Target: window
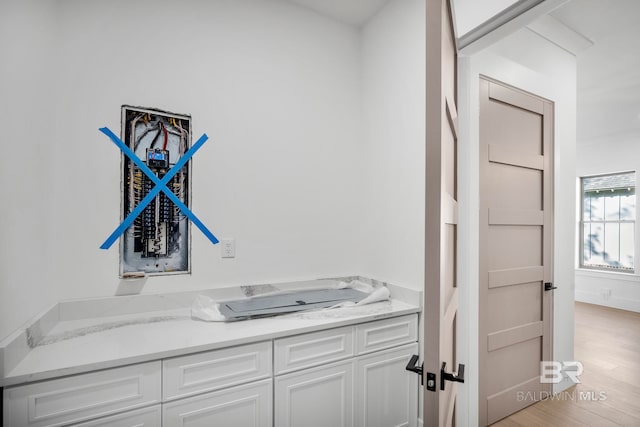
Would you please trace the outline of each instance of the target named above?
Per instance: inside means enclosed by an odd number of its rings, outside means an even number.
[[[612,271],[634,273],[634,245],[636,209],[635,184],[635,172],[601,176],[587,177],[581,179],[582,197],[582,250],[581,267]]]

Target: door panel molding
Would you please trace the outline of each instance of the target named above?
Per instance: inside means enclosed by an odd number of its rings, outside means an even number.
[[[488,272],[488,284],[489,288],[493,288],[527,283],[539,281],[542,281],[544,277],[544,268],[540,266],[528,267],[499,270],[493,270]]]
[[[455,287],[444,312],[443,321],[445,325],[451,325],[453,321],[458,309],[458,289]]]
[[[458,138],[458,117],[456,105],[449,97],[445,97],[446,109],[448,119],[455,138]]]
[[[489,225],[537,225],[539,226],[544,224],[544,211],[539,210],[521,209],[489,209]]]
[[[442,219],[445,224],[450,224],[454,225],[458,223],[458,202],[452,197],[447,193],[443,194],[442,207]]]
[[[542,389],[539,381],[539,377],[532,378],[500,392],[490,396],[487,398],[488,404],[488,423],[490,424],[495,422],[502,418],[500,414],[506,411],[514,413],[524,408],[529,405],[534,401],[539,401]],[[532,399],[523,399],[520,403],[517,399],[513,399],[513,395],[519,392],[523,392],[526,396]]]
[[[529,340],[543,335],[543,321],[539,321],[495,332],[489,334],[487,342],[488,351],[492,351],[511,345]]]
[[[517,150],[507,146],[494,144],[489,144],[489,161],[491,162],[523,167],[533,169],[540,170],[544,170],[544,156],[535,154],[526,153],[521,150]]]
[[[538,98],[535,98],[530,95],[513,88],[509,88],[489,81],[489,99],[498,101],[515,106],[519,108],[540,114],[544,113],[544,101]]]

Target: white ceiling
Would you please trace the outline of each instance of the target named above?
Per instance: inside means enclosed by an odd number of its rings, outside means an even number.
[[[616,135],[640,134],[640,26],[638,22],[640,18],[640,0],[573,0],[552,13],[555,18],[593,41],[593,46],[577,54],[578,77],[577,135],[579,144],[587,144]]]
[[[306,7],[320,13],[328,16],[345,23],[357,26],[361,26],[377,13],[389,0],[289,0],[289,1]]]
[[[577,54],[578,78],[577,134],[579,144],[585,144],[615,135],[640,134],[640,22],[640,0],[572,0],[551,13],[552,17],[539,23],[541,28],[546,28],[558,21],[577,33],[572,35],[579,41],[582,36],[592,43],[591,47],[583,48]],[[360,27],[374,16],[389,0],[287,0],[346,23]],[[476,0],[454,0],[457,20],[470,17],[477,19],[482,8],[478,9],[480,3],[489,12],[489,5],[498,12],[517,0],[495,0],[480,2]],[[467,29],[474,27],[478,22],[457,22],[460,35],[460,25]],[[469,14],[467,8],[476,9]],[[551,27],[558,31],[557,25]]]

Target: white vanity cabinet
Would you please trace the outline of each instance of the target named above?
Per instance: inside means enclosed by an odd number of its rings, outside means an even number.
[[[275,383],[275,427],[320,427],[329,426],[350,427],[354,426],[371,427],[407,426],[413,427],[417,426],[418,377],[406,371],[405,367],[412,354],[418,353],[417,334],[417,315],[411,315],[367,323],[351,327],[334,329],[275,340],[274,349],[276,362]]]
[[[170,427],[199,426],[286,427],[377,427],[402,426],[417,427],[418,377],[409,373],[404,369],[412,354],[417,353],[417,313],[332,328],[330,323],[325,329],[294,335],[283,334],[261,339],[259,335],[243,344],[120,367],[6,387],[3,396],[3,423],[9,427],[39,427],[64,426],[87,427]]]

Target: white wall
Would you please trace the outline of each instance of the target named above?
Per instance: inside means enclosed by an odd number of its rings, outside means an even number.
[[[559,287],[554,293],[554,361],[573,360],[573,295],[574,291],[575,187],[575,155],[576,133],[575,127],[576,81],[576,58],[527,29],[522,29],[489,48],[471,57],[461,58],[459,67],[460,89],[459,114],[461,126],[459,143],[460,163],[460,205],[459,244],[459,275],[461,286],[460,315],[461,335],[467,338],[458,342],[462,360],[469,360],[468,383],[460,389],[460,407],[469,407],[469,412],[460,414],[459,425],[476,425],[478,410],[478,288],[479,160],[479,76],[484,75],[552,100],[555,104],[555,184],[554,281]],[[557,384],[556,392],[572,385],[567,383]]]
[[[576,269],[575,278],[575,300],[584,302],[640,312],[640,272],[638,268],[640,257],[640,230],[636,226],[635,251],[635,260],[636,270],[635,274],[630,274],[596,271],[584,269]],[[640,133],[625,133],[614,135],[580,144],[577,154],[577,177],[628,171],[636,171],[636,187],[640,189],[640,144]],[[636,223],[637,223],[640,210],[636,209]],[[579,211],[576,215],[576,221],[579,221]],[[610,290],[610,295],[606,291],[603,295],[604,290]]]
[[[178,5],[168,0],[114,0],[109,2],[8,0],[0,19],[2,114],[4,148],[0,176],[13,185],[1,188],[4,210],[0,224],[2,259],[0,290],[0,339],[58,300],[130,293],[152,293],[344,275],[363,274],[421,290],[423,278],[424,224],[424,7],[420,0],[394,0],[362,31],[286,1],[242,0],[187,0]],[[124,104],[159,108],[192,115],[195,139],[205,132],[211,138],[193,159],[192,210],[218,238],[236,238],[236,259],[220,259],[220,248],[212,245],[194,226],[192,230],[192,274],[122,282],[118,277],[118,246],[103,252],[99,246],[120,222],[120,152],[97,128],[105,126],[120,134],[120,107]]]
[[[362,29],[363,111],[363,125],[364,147],[362,154],[364,169],[362,177],[363,208],[366,213],[358,216],[357,223],[361,230],[360,266],[365,275],[422,291],[424,287],[426,153],[425,149],[426,63],[426,13],[424,0],[392,0]],[[423,401],[421,388],[419,404],[419,418],[422,419]],[[419,336],[423,344],[424,332],[421,320]],[[422,355],[422,344],[418,352]]]
[[[219,251],[194,226],[192,230],[192,275],[149,277],[140,292],[149,293],[328,276],[356,274],[358,231],[355,227],[361,199],[357,178],[364,172],[358,155],[361,145],[360,37],[358,30],[287,2],[263,1],[193,0],[179,4],[166,0],[90,2],[79,0],[60,0],[45,11],[17,0],[9,7],[7,44],[2,46],[3,62],[20,65],[19,71],[3,70],[3,108],[11,104],[3,128],[11,132],[4,142],[2,178],[17,185],[19,191],[3,186],[3,206],[9,207],[2,220],[2,285],[0,338],[6,335],[48,305],[60,299],[93,297],[140,290],[118,279],[118,246],[104,252],[99,246],[119,223],[120,195],[120,152],[97,128],[106,125],[119,135],[121,104],[161,108],[192,115],[195,139],[206,132],[211,140],[195,155],[193,163],[193,212],[219,237],[236,238],[236,258],[221,260]]]
[[[48,281],[49,260],[48,256],[54,248],[50,238],[51,229],[44,213],[49,211],[53,199],[50,192],[55,191],[49,180],[54,170],[53,155],[56,143],[53,127],[52,93],[56,84],[48,72],[54,63],[52,54],[54,43],[50,36],[54,31],[54,23],[50,20],[55,8],[54,2],[20,1],[4,2],[0,16],[0,124],[1,134],[0,175],[3,183],[0,188],[0,339],[56,299],[56,287]]]
[[[362,159],[364,166],[363,176],[364,214],[358,216],[357,223],[361,227],[362,271],[372,277],[421,290],[424,282],[425,149],[425,39],[425,2],[418,0],[392,0],[363,28],[362,43],[363,73],[364,148]]]

